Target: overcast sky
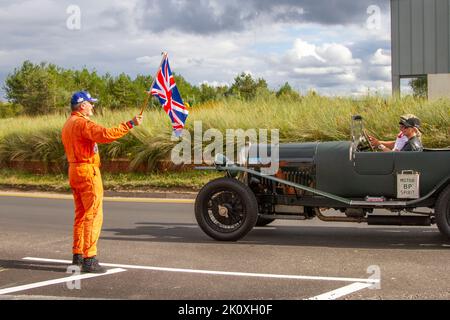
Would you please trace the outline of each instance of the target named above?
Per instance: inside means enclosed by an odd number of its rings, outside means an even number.
[[[272,89],[277,89],[287,81],[295,88],[303,93],[310,89],[329,95],[357,95],[377,91],[389,95],[391,89],[390,74],[391,69],[390,48],[390,12],[388,0],[226,0],[98,0],[94,1],[18,0],[10,1],[0,0],[0,82],[2,87],[6,75],[21,65],[24,60],[51,62],[66,68],[88,68],[103,73],[149,74],[153,76],[159,64],[161,51],[168,51],[172,69],[193,84],[208,83],[212,85],[232,83],[235,76],[243,71],[266,79]],[[80,28],[76,29],[77,17],[72,9],[73,4],[80,9]]]

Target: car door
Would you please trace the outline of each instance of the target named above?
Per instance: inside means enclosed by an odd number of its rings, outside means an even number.
[[[395,152],[356,152],[354,159],[354,169],[358,177],[358,181],[359,187],[369,195],[378,196],[376,195],[392,198],[396,197],[396,178],[394,172],[395,163],[394,158]]]
[[[391,198],[396,196],[395,188],[394,163],[393,153],[371,152],[355,152],[354,157],[349,157],[351,149],[351,142],[325,142],[327,143],[319,143],[315,160],[316,166],[317,189],[344,197],[355,198],[363,198],[367,196],[383,196]]]

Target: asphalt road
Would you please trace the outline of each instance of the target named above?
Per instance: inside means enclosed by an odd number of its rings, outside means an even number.
[[[99,246],[99,260],[112,270],[110,274],[66,282],[68,264],[57,260],[71,260],[72,200],[0,196],[0,299],[97,299],[230,299],[308,299],[312,298],[365,299],[450,299],[450,242],[441,237],[436,227],[379,227],[346,223],[327,223],[316,220],[308,221],[277,221],[266,227],[256,228],[241,241],[233,243],[217,242],[207,237],[198,227],[195,221],[192,203],[104,202],[104,223]],[[53,284],[44,281],[55,280]]]

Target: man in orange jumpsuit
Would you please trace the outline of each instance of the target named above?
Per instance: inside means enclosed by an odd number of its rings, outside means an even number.
[[[62,129],[62,140],[69,165],[69,179],[75,201],[75,213],[73,237],[73,264],[80,266],[83,272],[102,273],[106,271],[99,263],[96,258],[97,252],[97,243],[100,235],[103,219],[102,207],[103,187],[99,168],[100,164],[97,143],[110,143],[124,136],[135,126],[141,124],[143,116],[136,116],[131,120],[112,128],[106,128],[93,122],[89,119],[93,114],[94,102],[98,102],[87,92],[81,91],[74,94],[71,101],[72,113]]]

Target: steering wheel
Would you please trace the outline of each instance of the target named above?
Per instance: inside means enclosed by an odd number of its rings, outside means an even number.
[[[371,151],[376,152],[376,150],[371,143],[368,135],[366,130],[363,129],[362,131],[363,135],[367,142],[371,150]]]

